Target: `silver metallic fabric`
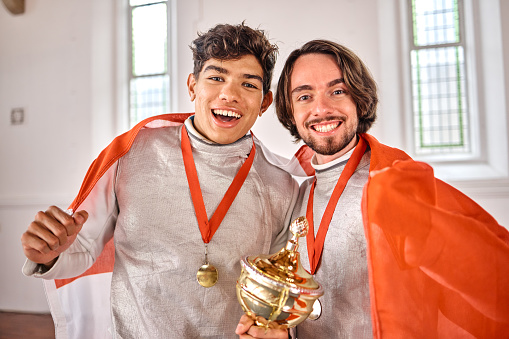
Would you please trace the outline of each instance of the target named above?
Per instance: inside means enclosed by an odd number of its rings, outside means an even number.
[[[235,285],[240,273],[240,259],[243,255],[273,252],[282,247],[287,239],[286,228],[290,221],[290,213],[297,195],[297,187],[290,175],[267,163],[262,152],[258,151],[248,177],[216,233],[208,245],[208,260],[219,271],[219,279],[216,285],[210,288],[201,287],[196,280],[196,272],[204,262],[205,248],[196,219],[184,168],[180,145],[181,126],[141,130],[129,152],[119,160],[114,188],[118,205],[118,217],[114,232],[116,250],[111,295],[114,329],[117,338],[235,338],[235,329],[243,312],[236,298]],[[191,145],[207,214],[211,217],[238,170],[247,157],[253,144],[249,135],[230,145],[208,144],[190,133]]]
[[[307,320],[297,326],[297,339],[324,338],[372,338],[368,272],[366,253],[366,243],[361,212],[361,203],[362,191],[369,175],[370,153],[369,149],[364,155],[356,170],[350,179],[337,204],[324,244],[321,263],[313,278],[323,286],[324,294],[320,299],[322,307],[322,313],[318,321]],[[317,182],[315,187],[313,213],[314,230],[316,235],[325,209],[340,175],[346,164],[346,160],[325,169],[316,171]],[[308,179],[301,186],[299,197],[293,215],[292,219],[306,214],[307,203],[312,179]],[[299,249],[302,265],[306,270],[310,271],[306,240],[302,239],[299,243]]]

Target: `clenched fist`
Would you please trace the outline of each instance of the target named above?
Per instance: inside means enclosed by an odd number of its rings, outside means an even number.
[[[88,217],[88,213],[83,210],[70,215],[56,206],[50,206],[46,212],[41,211],[37,213],[33,222],[31,222],[26,232],[22,234],[21,241],[25,256],[31,261],[48,266],[52,266],[56,258],[72,244]]]

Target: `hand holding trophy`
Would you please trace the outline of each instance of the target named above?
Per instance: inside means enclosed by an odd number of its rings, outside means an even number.
[[[244,311],[257,325],[267,328],[287,328],[296,326],[307,318],[317,319],[320,312],[318,298],[324,294],[322,288],[301,265],[299,252],[297,251],[298,243],[298,238],[306,236],[308,229],[308,223],[306,217],[300,217],[291,222],[290,229],[293,235],[282,250],[272,255],[264,255],[246,256],[241,259],[242,270],[236,286],[238,300]]]

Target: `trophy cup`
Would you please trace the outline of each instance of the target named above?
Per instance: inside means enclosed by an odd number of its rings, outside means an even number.
[[[244,256],[241,260],[242,271],[236,285],[237,297],[244,311],[257,325],[267,328],[287,328],[296,326],[307,318],[318,319],[321,309],[318,298],[323,295],[323,289],[301,265],[298,251],[298,238],[306,236],[308,229],[308,223],[306,217],[300,217],[291,222],[290,229],[293,235],[284,248],[275,254],[267,255]]]

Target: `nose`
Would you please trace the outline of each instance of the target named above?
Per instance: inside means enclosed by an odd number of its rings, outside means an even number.
[[[333,112],[332,107],[330,100],[326,96],[322,95],[317,95],[314,100],[313,113],[315,115],[321,115],[330,114]]]
[[[234,85],[236,84],[229,83],[225,83],[221,90],[220,94],[219,95],[219,99],[223,100],[227,102],[238,102],[240,96],[239,93],[238,88]]]

